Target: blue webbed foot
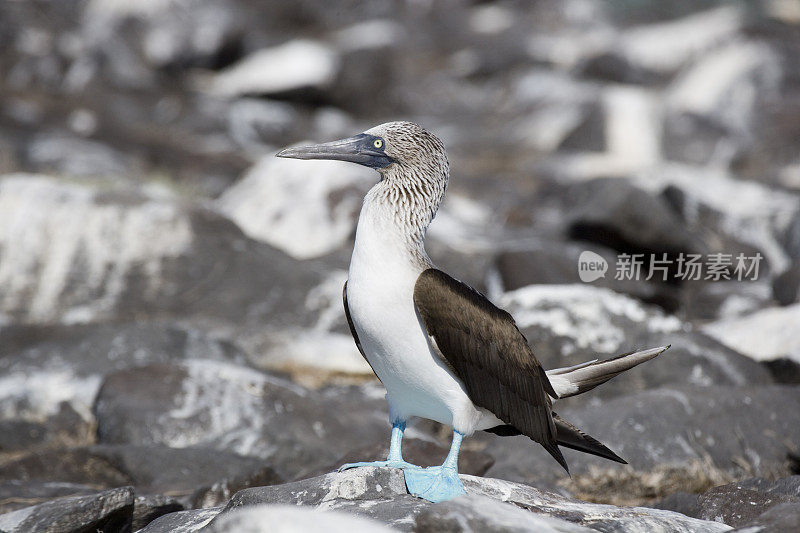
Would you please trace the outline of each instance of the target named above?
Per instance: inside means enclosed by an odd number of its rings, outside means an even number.
[[[420,469],[421,467],[407,462],[403,460],[387,460],[383,461],[361,462],[343,464],[338,469],[339,473],[344,470],[366,466],[396,468],[405,470],[410,469]]]
[[[466,493],[455,468],[446,466],[404,470],[404,473],[408,492],[413,495],[435,503],[449,500]]]

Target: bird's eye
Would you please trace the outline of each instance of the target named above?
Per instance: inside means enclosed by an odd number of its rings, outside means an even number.
[[[383,146],[383,140],[379,139],[375,139],[373,142],[373,146],[378,149],[382,148]]]

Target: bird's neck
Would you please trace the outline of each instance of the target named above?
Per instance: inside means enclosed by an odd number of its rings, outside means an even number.
[[[407,258],[421,268],[430,268],[432,264],[424,248],[425,234],[443,199],[448,177],[445,169],[434,179],[418,179],[410,171],[394,164],[391,170],[383,173],[383,179],[370,190],[365,197],[357,229],[355,254],[360,246],[372,249],[381,249],[384,254],[390,257]]]

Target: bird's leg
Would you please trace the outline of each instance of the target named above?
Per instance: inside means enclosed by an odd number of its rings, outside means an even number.
[[[404,420],[397,420],[393,422],[389,453],[386,461],[361,462],[344,464],[339,469],[339,471],[362,466],[387,467],[404,469],[418,469],[419,467],[407,462],[403,459],[401,449],[403,434],[405,430],[406,424]]]
[[[413,495],[435,503],[448,500],[467,493],[466,492],[458,476],[458,457],[463,434],[454,430],[451,448],[442,466],[404,471],[406,483],[409,492]]]

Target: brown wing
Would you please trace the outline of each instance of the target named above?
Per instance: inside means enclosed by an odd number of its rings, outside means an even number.
[[[352,320],[347,299],[347,281],[345,281],[342,295],[345,314],[351,334],[360,353],[373,370],[375,374],[374,369],[366,356]]]
[[[551,413],[549,394],[553,397],[557,396],[544,371],[510,314],[498,308],[478,292],[437,269],[427,269],[419,277],[414,288],[414,302],[428,333],[434,340],[446,363],[463,383],[473,403],[492,412],[500,419],[539,443],[566,469],[566,464],[557,444],[556,426]]]

